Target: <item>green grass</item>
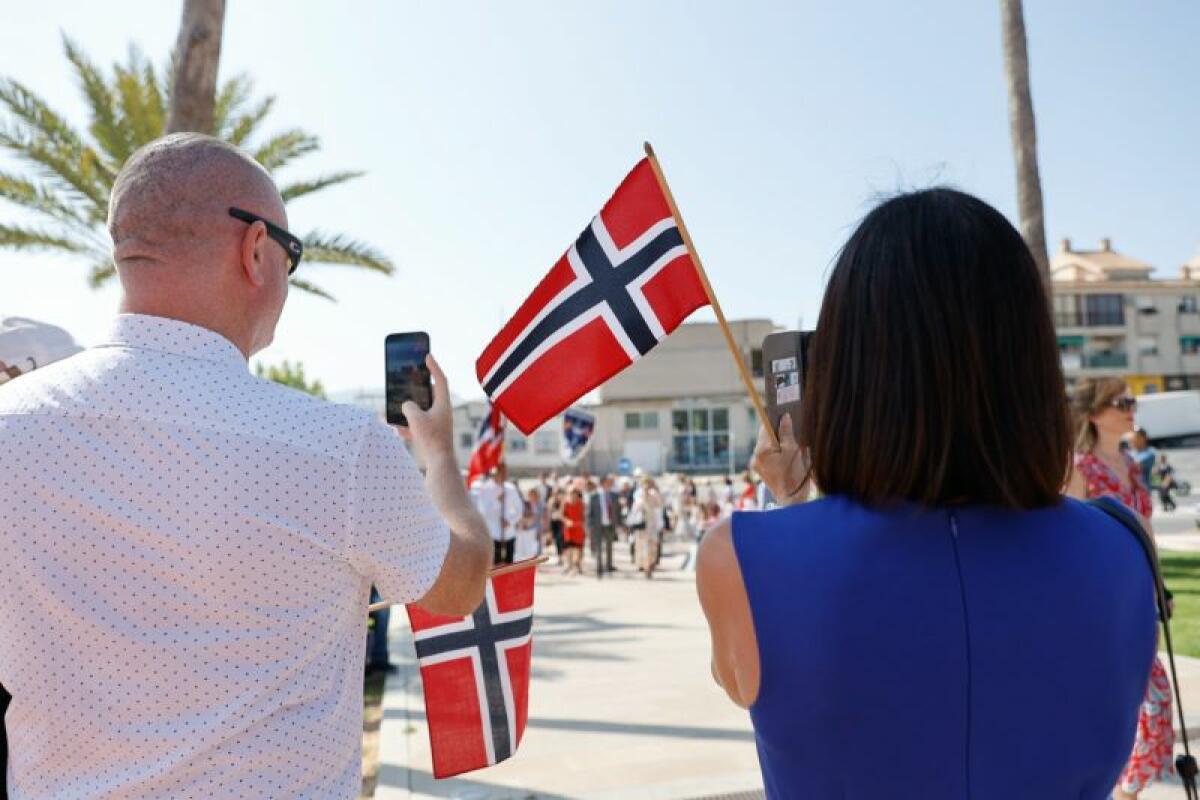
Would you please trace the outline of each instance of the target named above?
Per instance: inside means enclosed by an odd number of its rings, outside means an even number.
[[[1176,653],[1200,658],[1200,553],[1160,551],[1160,560],[1165,582],[1174,595],[1174,615],[1170,625],[1174,647]]]

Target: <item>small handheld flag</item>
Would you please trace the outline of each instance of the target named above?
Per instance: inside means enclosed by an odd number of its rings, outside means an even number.
[[[490,404],[481,424],[476,436],[475,448],[469,462],[466,483],[469,488],[474,481],[499,465],[503,459],[504,443],[503,417],[498,407]]]
[[[563,413],[563,433],[562,452],[563,460],[571,465],[578,462],[585,452],[591,440],[595,425],[595,417],[591,414],[578,409],[570,408]]]
[[[694,311],[711,302],[650,156],[641,160],[620,184],[615,193],[482,353],[476,364],[476,374],[489,399],[526,435],[651,350]]]
[[[416,605],[407,605],[424,690],[434,776],[439,779],[494,765],[512,756],[522,738],[528,715],[534,586],[537,558],[496,572],[487,582],[485,601],[469,616],[460,618],[435,615]]]

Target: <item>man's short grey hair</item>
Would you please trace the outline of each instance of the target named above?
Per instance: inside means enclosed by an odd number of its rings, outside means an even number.
[[[119,244],[123,238],[165,235],[177,237],[195,234],[215,214],[224,216],[228,206],[248,197],[267,202],[278,196],[268,172],[248,154],[231,144],[204,134],[186,132],[170,134],[146,144],[130,156],[115,179],[110,197],[108,224],[114,243]]]

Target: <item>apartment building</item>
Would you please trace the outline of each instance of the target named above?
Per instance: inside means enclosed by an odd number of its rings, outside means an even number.
[[[1052,256],[1050,266],[1054,292],[1053,309],[1063,367],[1069,383],[1083,377],[1120,376],[1137,393],[1200,388],[1200,253],[1182,266],[1178,278],[1152,278],[1152,266],[1114,250],[1110,239],[1104,238],[1097,250],[1076,250],[1069,239],[1064,239],[1058,252]]]

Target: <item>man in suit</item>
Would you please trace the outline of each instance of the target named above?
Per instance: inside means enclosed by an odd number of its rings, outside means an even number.
[[[607,572],[615,571],[613,564],[613,550],[620,513],[620,505],[616,494],[613,490],[613,479],[611,475],[606,475],[598,488],[593,480],[588,482],[588,496],[586,518],[588,533],[597,567],[597,578],[601,578]]]

